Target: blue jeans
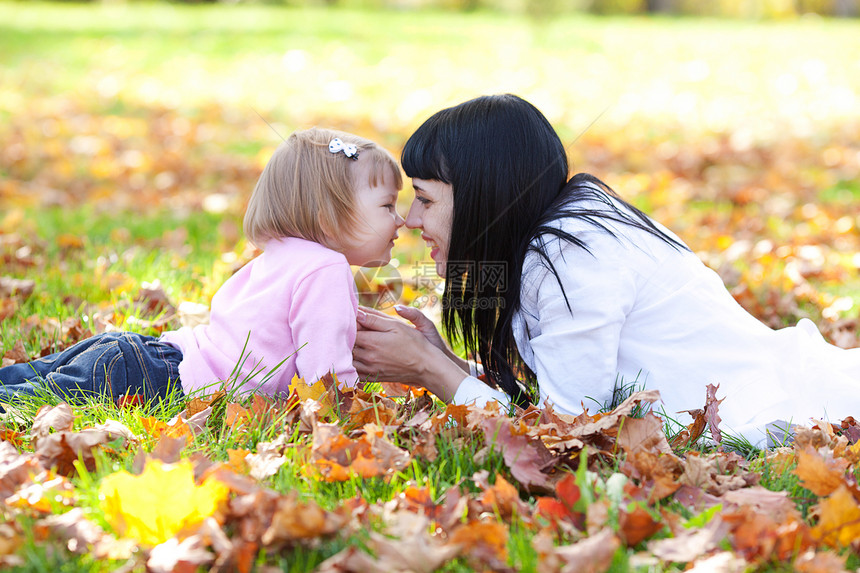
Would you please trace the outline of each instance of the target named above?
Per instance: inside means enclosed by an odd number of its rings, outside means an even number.
[[[36,395],[38,391],[48,391],[70,401],[81,402],[87,398],[102,397],[114,400],[124,395],[142,394],[145,401],[163,399],[170,390],[176,389],[181,392],[178,369],[183,354],[178,349],[160,342],[155,338],[127,332],[113,332],[92,336],[62,351],[33,361],[0,368],[0,402],[12,402],[18,394]]]

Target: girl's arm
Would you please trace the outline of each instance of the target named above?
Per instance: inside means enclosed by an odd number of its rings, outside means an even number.
[[[289,320],[293,338],[297,346],[296,368],[299,375],[311,384],[329,372],[333,372],[340,382],[352,386],[359,377],[352,364],[352,349],[355,339],[355,320],[357,301],[354,292],[353,279],[349,266],[345,264],[339,265],[329,265],[316,270],[302,281],[297,287],[293,297]]]

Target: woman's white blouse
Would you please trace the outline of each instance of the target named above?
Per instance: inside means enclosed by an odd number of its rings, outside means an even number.
[[[585,242],[588,250],[548,235],[544,237],[558,280],[535,253],[529,253],[523,265],[521,309],[513,318],[514,335],[521,357],[537,376],[542,402],[551,402],[558,411],[575,414],[586,408],[593,412],[611,401],[614,386],[629,385],[661,390],[662,403],[656,406],[664,415],[686,425],[692,419],[681,411],[704,407],[706,384],[719,385],[721,431],[745,438],[758,447],[765,443],[768,429],[785,427],[789,423],[806,425],[811,418],[835,421],[850,415],[860,416],[860,349],[844,350],[826,343],[810,320],[801,320],[797,326],[774,331],[746,312],[730,295],[719,276],[688,251],[674,247],[648,233],[623,224],[606,222],[616,236],[580,220],[564,219],[562,227]],[[470,376],[461,384],[454,398],[455,403],[485,402],[492,399],[508,402],[508,397]],[[600,202],[588,201],[587,208],[608,208]]]

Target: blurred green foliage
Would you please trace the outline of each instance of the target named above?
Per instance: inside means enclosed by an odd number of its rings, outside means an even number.
[[[177,3],[192,4],[214,3],[235,4],[270,4],[297,7],[322,6],[333,6],[358,9],[439,10],[469,12],[478,10],[522,13],[538,21],[573,12],[589,12],[597,14],[634,14],[657,13],[685,16],[700,16],[757,19],[781,19],[809,15],[841,17],[860,17],[860,0],[616,0],[172,0]],[[104,3],[124,3],[125,0],[100,0]]]

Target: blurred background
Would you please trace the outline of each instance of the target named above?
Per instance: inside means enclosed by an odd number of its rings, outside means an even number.
[[[115,328],[153,332],[175,327],[206,307],[222,281],[254,254],[241,235],[241,216],[258,175],[277,144],[293,130],[318,125],[344,129],[378,141],[397,156],[410,132],[435,111],[482,94],[510,92],[530,100],[546,114],[568,146],[572,169],[600,176],[626,198],[678,233],[708,265],[718,270],[738,301],[766,323],[777,328],[809,315],[838,345],[856,346],[860,280],[860,0],[346,0],[288,2],[150,3],[109,1],[93,3],[0,2],[0,352],[8,353],[19,340],[30,355],[59,347],[89,332]],[[433,289],[424,278],[429,257],[416,234],[402,231],[392,268],[362,278],[362,288],[390,300],[391,277],[401,277],[395,300],[432,309]],[[404,216],[412,196],[408,181],[399,201]]]

